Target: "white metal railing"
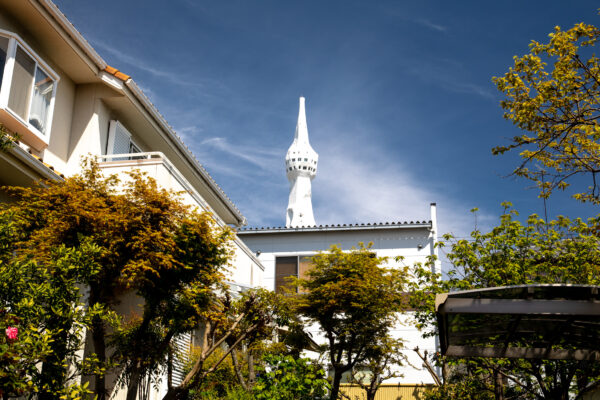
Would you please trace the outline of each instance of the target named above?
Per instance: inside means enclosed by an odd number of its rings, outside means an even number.
[[[160,161],[169,172],[183,188],[204,210],[209,211],[216,215],[210,206],[187,180],[162,152],[155,151],[153,152],[132,153],[122,154],[118,154],[102,155],[98,156],[99,162],[118,161],[149,160],[153,160]],[[225,224],[218,218],[215,219],[219,225]]]
[[[146,159],[161,158],[168,161],[168,160],[162,152],[155,151],[153,152],[131,153],[123,154],[113,154],[101,155],[97,157],[101,162],[116,161],[131,160]]]
[[[215,217],[216,222],[220,226],[226,226],[225,222],[220,218],[218,218],[216,213],[204,199],[200,195],[163,153],[158,151],[151,152],[132,153],[122,154],[114,154],[102,155],[96,156],[100,163],[113,161],[143,161],[140,164],[131,163],[131,167],[137,167],[143,165],[144,160],[154,160],[162,163],[165,167],[184,189],[203,209],[212,213]],[[260,269],[264,271],[264,267],[256,258],[250,250],[236,235],[235,241],[239,246],[251,259],[255,260]],[[115,163],[110,166],[118,165]]]

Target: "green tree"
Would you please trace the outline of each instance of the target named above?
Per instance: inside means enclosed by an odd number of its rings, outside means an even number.
[[[501,103],[505,117],[526,132],[512,138],[511,144],[494,148],[492,153],[500,154],[513,149],[519,149],[522,162],[513,172],[517,175],[530,179],[537,183],[542,197],[547,197],[556,189],[563,190],[568,187],[573,178],[579,175],[589,176],[589,185],[586,190],[576,194],[574,198],[600,204],[600,186],[596,176],[600,170],[600,61],[594,54],[590,54],[600,35],[600,31],[594,26],[581,23],[566,31],[557,26],[546,45],[532,40],[529,53],[521,57],[514,56],[514,64],[504,76],[492,78],[497,87],[506,97]]]
[[[257,345],[264,341],[271,341],[276,334],[279,327],[292,325],[293,317],[287,301],[283,299],[281,295],[265,289],[254,289],[242,293],[238,298],[234,299],[226,292],[217,298],[211,308],[211,312],[206,314],[201,323],[202,329],[200,349],[191,367],[180,385],[169,389],[163,400],[186,399],[192,390],[200,390],[206,386],[211,375],[218,371],[222,363],[230,356],[232,361],[232,366],[241,387],[250,392],[253,386],[254,372],[253,374],[254,362],[252,358],[246,360],[248,371],[246,377],[243,376],[237,354],[244,342],[247,347],[247,351],[256,351]]]
[[[311,269],[307,272],[307,278],[297,280],[301,290],[296,300],[299,312],[312,323],[318,323],[327,340],[329,362],[333,371],[331,399],[337,399],[343,374],[351,370],[367,358],[369,346],[375,338],[386,334],[396,321],[396,313],[402,310],[402,294],[408,273],[406,268],[389,268],[383,265],[387,259],[376,257],[375,253],[362,244],[346,253],[336,246],[332,246],[329,251],[320,253],[313,257]]]
[[[386,332],[382,337],[373,337],[371,343],[368,344],[363,362],[356,368],[352,372],[352,382],[358,384],[365,391],[367,400],[374,400],[377,392],[382,383],[386,380],[393,378],[397,378],[402,376],[395,367],[401,366],[407,361],[405,355],[401,352],[404,348],[404,343],[402,339],[394,339]]]
[[[108,320],[96,312],[89,321],[93,347],[93,357],[105,368],[115,362],[119,362],[122,382],[127,385],[129,399],[135,398],[143,378],[159,370],[166,362],[171,340],[176,335],[193,330],[210,313],[215,291],[222,282],[230,251],[230,229],[218,227],[210,214],[197,212],[185,205],[171,193],[158,187],[155,181],[133,171],[123,184],[115,176],[103,177],[96,163],[92,163],[81,173],[62,182],[46,182],[44,187],[22,188],[7,188],[16,201],[2,206],[2,216],[11,221],[13,234],[17,239],[7,244],[6,251],[16,259],[30,260],[38,265],[55,266],[57,250],[63,248],[91,264],[73,263],[72,281],[64,283],[64,293],[70,293],[81,282],[87,289],[87,310],[116,310],[121,294],[134,293],[142,305],[139,314],[122,316],[120,323],[114,317],[110,320],[113,333],[109,335]],[[59,337],[53,337],[53,347],[70,344],[69,316],[65,314],[61,321],[68,325],[56,327]],[[100,400],[108,396],[103,369],[95,369],[92,387]],[[60,304],[77,311],[78,293],[74,293],[69,302],[49,301],[47,306],[55,310]],[[64,374],[68,371],[64,350],[52,353],[62,364],[51,363]]]
[[[412,298],[413,305],[424,310],[418,314],[421,327],[430,328],[430,333],[434,333],[436,327],[434,302],[434,293],[511,285],[554,283],[589,284],[600,285],[600,239],[594,234],[599,219],[584,220],[561,217],[547,223],[536,215],[531,215],[523,225],[517,218],[517,212],[509,208],[511,204],[505,203],[506,208],[499,225],[489,232],[473,231],[469,240],[457,240],[450,235],[445,235],[445,239],[451,243],[451,250],[447,256],[452,265],[448,273],[448,279],[442,280],[440,275],[433,274],[427,265],[417,266],[415,286],[420,287]],[[566,400],[570,394],[576,394],[600,378],[599,365],[585,361],[499,360],[477,359],[470,370],[479,377],[479,384],[471,379],[472,388],[482,387],[487,381],[489,389],[496,392],[496,398],[504,398],[507,388],[497,383],[509,382],[513,398],[557,399]],[[456,374],[464,370],[464,362],[447,360]],[[460,390],[470,387],[462,385]]]
[[[263,360],[264,364],[259,369],[259,374],[253,392],[255,400],[286,400],[290,399],[301,400],[318,400],[326,398],[329,383],[325,377],[325,372],[322,367],[314,364],[309,360],[304,358],[295,358],[291,356],[269,354],[265,356]]]
[[[80,387],[75,379],[98,370],[98,366],[94,357],[82,357],[76,353],[82,348],[85,331],[90,325],[90,319],[96,316],[107,316],[103,309],[86,308],[82,300],[79,286],[98,271],[96,261],[99,249],[88,241],[77,249],[59,245],[46,260],[37,259],[29,253],[15,253],[15,244],[22,239],[14,221],[17,216],[13,213],[0,211],[0,305],[0,329],[2,333],[0,340],[0,389],[6,397],[36,393],[39,399],[51,399],[67,395],[73,398],[86,392],[85,385]],[[14,334],[9,338],[9,329]],[[64,367],[68,362],[70,369]]]

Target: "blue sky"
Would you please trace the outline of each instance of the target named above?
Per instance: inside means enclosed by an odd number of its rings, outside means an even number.
[[[529,181],[506,177],[518,162],[517,155],[492,156],[490,150],[519,132],[501,116],[500,97],[490,78],[504,73],[512,63],[512,56],[525,53],[530,40],[544,41],[555,25],[567,28],[580,21],[600,25],[596,3],[591,1],[459,1],[211,1],[173,0],[169,1],[54,0],[61,9],[108,63],[133,77],[253,226],[283,226],[289,187],[285,175],[284,156],[292,140],[297,117],[298,96],[305,95],[310,141],[320,156],[318,173],[313,183],[313,206],[317,224],[372,222],[429,219],[429,202],[437,202],[440,231],[464,236],[476,223],[469,209],[479,207],[478,226],[495,224],[502,201],[511,201],[522,214],[543,213],[543,204]],[[565,195],[552,197],[548,203],[549,215],[589,216],[598,212],[595,207],[578,204]]]

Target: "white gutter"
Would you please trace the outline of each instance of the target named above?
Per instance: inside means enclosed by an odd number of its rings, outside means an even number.
[[[42,179],[49,180],[58,181],[65,180],[60,175],[53,170],[48,167],[41,161],[36,158],[30,154],[25,150],[15,143],[6,153],[11,155],[26,165],[30,167],[37,176],[31,178],[37,180],[41,177]],[[0,152],[0,156],[6,159],[6,156]]]
[[[31,3],[36,1],[48,12],[65,31],[70,37],[74,41],[78,44],[83,51],[97,66],[100,70],[104,70],[106,68],[107,64],[101,57],[85,39],[53,2],[49,0],[30,0]]]

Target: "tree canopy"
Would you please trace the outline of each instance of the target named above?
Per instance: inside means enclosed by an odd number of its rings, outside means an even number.
[[[599,220],[593,218],[586,221],[579,219],[571,220],[563,216],[549,222],[533,214],[523,223],[518,220],[518,214],[507,202],[499,225],[487,232],[473,231],[470,238],[457,240],[451,235],[445,235],[445,241],[451,245],[447,257],[452,264],[449,270],[447,280],[433,273],[427,265],[417,267],[416,272],[418,288],[412,302],[423,310],[418,316],[421,325],[430,329],[433,334],[436,328],[434,294],[459,290],[503,286],[542,283],[600,284],[600,238],[594,233]],[[468,362],[447,359],[448,364],[463,365],[453,369],[456,382],[453,388],[442,388],[431,398],[450,398],[441,396],[446,393],[450,396],[458,392],[487,390],[489,395],[497,399],[505,395],[521,399],[568,399],[570,394],[577,393],[600,378],[600,368],[592,362],[586,361],[511,360],[497,359],[474,359]]]
[[[300,290],[297,300],[297,306],[301,314],[311,322],[318,323],[326,338],[328,349],[328,357],[333,373],[331,399],[337,399],[342,375],[365,360],[374,338],[385,335],[396,321],[396,313],[402,309],[402,291],[407,280],[407,268],[388,268],[383,264],[388,260],[377,256],[369,247],[362,244],[346,253],[334,244],[328,252],[321,252],[312,258],[312,267],[307,273],[307,278],[297,280]]]
[[[591,25],[580,23],[567,31],[557,26],[546,44],[532,41],[530,45],[530,53],[520,57],[514,56],[514,64],[504,76],[492,78],[497,87],[506,97],[501,103],[505,117],[526,132],[512,137],[511,144],[495,147],[492,153],[501,154],[513,149],[519,149],[522,162],[513,172],[517,175],[530,179],[537,183],[542,197],[548,197],[555,189],[564,190],[576,176],[582,175],[589,178],[587,189],[578,193],[574,197],[582,201],[600,204],[600,182],[596,180],[600,168],[600,61],[592,52],[600,35],[600,30]]]
[[[18,325],[25,334],[29,329],[39,335],[51,335],[50,354],[42,360],[42,383],[32,389],[40,392],[40,398],[54,398],[69,378],[67,364],[70,354],[82,347],[76,336],[78,323],[91,332],[93,350],[85,356],[99,367],[86,373],[94,375],[90,389],[101,399],[107,398],[106,369],[118,363],[119,368],[112,370],[128,388],[128,398],[134,398],[143,377],[156,371],[165,363],[171,340],[176,335],[193,330],[208,316],[215,291],[223,280],[229,257],[231,233],[227,227],[218,227],[211,214],[198,212],[184,205],[174,194],[159,188],[154,180],[134,171],[122,182],[115,176],[104,177],[96,164],[92,162],[81,174],[68,178],[63,182],[47,182],[42,186],[27,188],[5,188],[14,198],[13,202],[2,205],[0,210],[2,261],[9,268],[20,268],[30,274],[16,275],[0,286],[0,295],[11,318],[25,319],[23,303],[47,312],[28,320],[28,325]],[[141,307],[136,313],[117,313],[122,294],[132,293]],[[20,293],[13,292],[22,285],[33,287]],[[84,297],[78,287],[85,287],[88,296]],[[79,320],[72,313],[85,313]]]

